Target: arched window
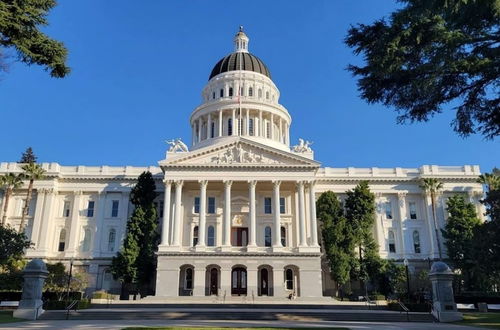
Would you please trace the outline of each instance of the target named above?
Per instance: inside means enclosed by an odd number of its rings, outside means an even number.
[[[262,98],[262,89],[259,89],[258,92],[258,98]]]
[[[215,246],[215,231],[214,226],[209,226],[208,229],[207,233],[208,233],[207,241],[207,245],[210,246]]]
[[[271,124],[272,123],[268,122],[266,124],[266,136],[267,138],[271,138]]]
[[[270,92],[266,91],[266,99],[269,100],[269,93]]]
[[[198,242],[199,232],[199,227],[197,226],[195,226],[193,230],[193,246],[196,246]]]
[[[233,135],[232,122],[232,118],[229,118],[228,121],[228,136],[229,136]]]
[[[210,132],[211,130],[210,137],[210,138],[214,138],[215,134],[215,124],[213,121],[211,124]]]
[[[116,231],[115,229],[111,229],[109,232],[108,237],[108,251],[110,252],[114,252],[115,248],[116,235]]]
[[[265,237],[265,245],[266,247],[270,247],[272,244],[271,228],[272,227],[268,226],[266,227],[265,228],[265,233],[264,231]]]
[[[416,229],[413,233],[413,238],[414,252],[418,254],[421,253],[420,240],[419,233]]]
[[[252,136],[254,135],[254,122],[253,118],[249,118],[249,135]]]
[[[61,229],[59,237],[58,251],[61,252],[63,252],[65,248],[66,231],[65,229]]]
[[[286,235],[286,229],[283,225],[281,228],[281,243],[283,247],[286,247],[287,238]]]
[[[286,289],[289,290],[294,290],[293,270],[289,268],[285,270],[285,279]]]
[[[233,95],[233,89],[231,86],[229,89],[229,97],[232,97]]]
[[[193,288],[193,269],[191,268],[187,268],[185,271],[184,289],[188,290],[192,290]]]
[[[248,96],[252,97],[253,95],[253,89],[251,86],[249,89]]]
[[[215,99],[215,92],[213,92],[212,95],[212,99]]]
[[[388,240],[389,248],[389,252],[394,253],[396,252],[395,240],[395,236],[393,231],[389,231],[388,234]]]
[[[91,232],[88,228],[84,230],[84,237],[82,245],[82,250],[83,252],[87,252],[90,250],[91,236]]]
[[[221,98],[224,97],[224,89],[220,89],[220,96]]]

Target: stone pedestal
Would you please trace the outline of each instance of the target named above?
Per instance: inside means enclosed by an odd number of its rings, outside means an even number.
[[[454,275],[450,268],[443,262],[439,261],[432,264],[431,270],[429,274],[429,278],[432,284],[433,296],[433,308],[432,312],[435,318],[440,322],[453,322],[462,320],[463,318],[462,314],[458,312],[454,298],[452,283]]]
[[[21,301],[19,303],[19,307],[14,311],[13,316],[17,318],[36,320],[44,311],[42,308],[43,302],[41,301],[44,282],[47,277],[48,273],[45,263],[40,259],[32,259],[27,265],[23,271],[23,278],[24,280]]]

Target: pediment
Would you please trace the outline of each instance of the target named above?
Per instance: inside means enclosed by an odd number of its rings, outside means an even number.
[[[267,146],[253,141],[245,140],[243,137],[229,143],[210,146],[189,152],[169,160],[169,159],[160,162],[160,166],[294,166],[319,167],[319,163],[301,156],[288,152]]]

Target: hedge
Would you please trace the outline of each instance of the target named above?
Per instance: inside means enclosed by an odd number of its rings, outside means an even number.
[[[47,310],[63,310],[72,303],[73,300],[62,300],[60,301],[54,300],[52,301],[45,301],[43,308]],[[90,307],[90,300],[86,299],[85,299],[78,301],[78,305],[76,309],[85,309]]]

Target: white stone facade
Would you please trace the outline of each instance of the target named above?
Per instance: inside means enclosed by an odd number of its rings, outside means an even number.
[[[108,270],[111,258],[119,249],[126,230],[126,221],[132,211],[129,202],[130,191],[140,173],[149,170],[157,182],[161,240],[158,251],[156,297],[228,295],[288,297],[292,295],[313,299],[332,292],[333,287],[327,271],[322,270],[320,240],[314,200],[323,192],[331,190],[343,200],[346,191],[353,188],[362,180],[368,180],[372,191],[376,194],[377,216],[374,232],[382,257],[416,262],[437,258],[436,234],[433,225],[430,197],[424,194],[419,186],[420,178],[436,177],[444,183],[443,193],[438,198],[437,223],[443,228],[447,215],[444,208],[446,197],[463,192],[476,205],[480,217],[484,212],[479,200],[483,193],[482,186],[475,181],[480,173],[479,167],[470,165],[454,167],[427,165],[417,168],[321,168],[306,140],[292,148],[289,133],[291,118],[286,109],[278,103],[280,92],[268,76],[249,70],[234,70],[221,73],[212,78],[202,92],[203,103],[192,112],[190,119],[192,132],[191,151],[179,141],[170,141],[172,146],[158,167],[113,167],[61,166],[56,163],[41,164],[48,174],[45,180],[35,181],[35,190],[25,231],[35,246],[26,252],[27,258],[40,257],[50,262],[75,260],[76,265],[91,275],[90,288],[112,290],[118,287]],[[10,200],[7,221],[14,227],[19,226],[23,199],[26,194],[27,182]],[[247,53],[248,39],[241,31],[235,38],[236,52]],[[0,174],[22,172],[18,163],[0,163]]]

